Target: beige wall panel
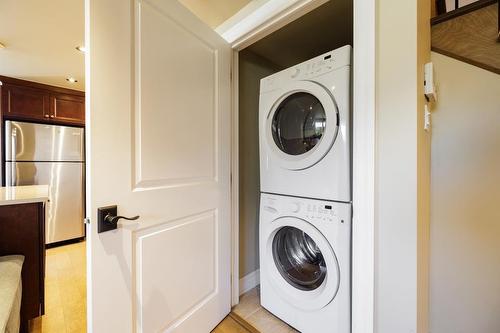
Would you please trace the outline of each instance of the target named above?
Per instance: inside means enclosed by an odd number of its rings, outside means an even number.
[[[375,313],[375,329],[376,333],[427,332],[428,255],[429,159],[429,139],[423,128],[423,116],[424,98],[422,88],[422,79],[423,66],[430,56],[430,35],[429,30],[430,4],[427,0],[399,1],[382,0],[377,2],[377,25],[376,96],[377,100],[376,157],[376,198]]]
[[[438,103],[433,115],[432,160],[432,206],[431,213],[430,332],[479,333],[500,332],[500,171],[500,76],[442,55],[433,52],[432,57],[435,67],[439,96]]]

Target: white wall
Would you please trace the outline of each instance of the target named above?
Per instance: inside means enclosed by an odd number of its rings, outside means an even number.
[[[500,75],[495,74],[439,54],[433,53],[439,97],[433,116],[432,156],[431,247],[431,300],[430,313],[431,333],[485,333],[500,332]]]
[[[423,65],[430,57],[430,1],[417,0],[407,1],[379,0],[377,4],[376,59],[376,172],[375,281],[375,333],[394,333],[427,332],[428,320],[428,247],[430,162],[430,139],[423,128],[424,97],[423,92]]]

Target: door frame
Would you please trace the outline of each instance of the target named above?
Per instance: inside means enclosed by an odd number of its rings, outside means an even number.
[[[352,253],[352,333],[374,333],[375,239],[375,174],[376,124],[375,120],[376,104],[375,70],[376,62],[376,4],[370,0],[353,0],[353,64],[352,86],[353,92],[353,190]],[[233,49],[232,88],[232,141],[231,145],[232,161],[231,183],[232,249],[232,280],[231,293],[233,306],[239,303],[239,159],[238,74],[238,53],[243,49],[321,5],[329,0],[274,0],[274,6],[263,4],[258,8],[245,8],[216,29],[231,45]]]

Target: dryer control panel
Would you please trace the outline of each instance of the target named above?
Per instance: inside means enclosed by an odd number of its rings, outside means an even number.
[[[305,79],[317,76],[330,71],[334,69],[334,59],[332,53],[324,56],[317,60],[313,62],[309,62],[305,64],[298,65],[290,69],[289,77],[293,79],[297,78],[298,79]]]
[[[346,66],[350,66],[351,60],[351,46],[348,45],[326,53],[304,62],[284,70],[262,79],[261,81],[260,90],[261,93],[279,88],[291,80],[308,80]]]

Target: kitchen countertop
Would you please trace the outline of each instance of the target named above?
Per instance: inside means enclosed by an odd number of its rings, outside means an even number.
[[[47,185],[33,185],[29,186],[20,186],[4,187],[0,187],[0,206],[5,205],[24,204],[29,203],[44,202],[48,202],[49,186]]]

